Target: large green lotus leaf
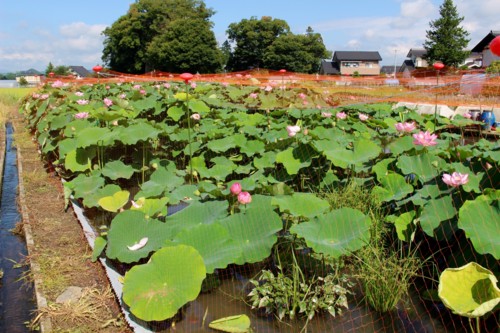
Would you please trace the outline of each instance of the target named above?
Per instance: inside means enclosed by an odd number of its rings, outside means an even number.
[[[398,205],[404,205],[408,202],[411,202],[415,205],[420,206],[424,206],[428,201],[438,197],[443,194],[438,185],[432,184],[425,185],[420,189],[416,190],[414,194],[409,198],[398,203]]]
[[[107,196],[111,196],[115,193],[121,191],[121,187],[115,184],[109,184],[99,189],[98,189],[91,193],[89,193],[85,196],[84,201],[83,201],[86,207],[97,207],[99,206],[98,201],[102,198]]]
[[[228,201],[208,201],[203,203],[196,201],[190,203],[187,207],[176,213],[167,217],[165,223],[172,227],[173,236],[174,235],[186,228],[190,228],[199,224],[211,224],[218,220],[227,216],[228,210]]]
[[[393,173],[380,178],[379,180],[382,186],[376,186],[373,190],[373,194],[377,196],[381,201],[386,202],[403,199],[405,197],[409,194],[413,192],[413,186],[407,183],[404,177],[398,174]]]
[[[98,108],[91,110],[91,115],[96,118],[104,121],[109,122],[122,118],[126,118],[129,114],[126,110],[122,109],[110,109],[106,107],[100,107],[102,108]]]
[[[182,200],[190,200],[195,198],[199,195],[195,192],[197,192],[198,188],[196,185],[185,184],[177,187],[172,191],[168,193],[169,201],[169,203],[174,205],[179,203]]]
[[[353,143],[353,150],[346,149],[343,147],[339,146],[333,149],[323,151],[324,155],[335,165],[342,168],[347,168],[353,165],[358,166],[362,166],[363,164],[368,162],[372,159],[376,158],[382,151],[380,146],[374,142],[366,139],[359,139]]]
[[[404,136],[399,138],[398,138],[389,144],[388,147],[393,155],[399,155],[412,149],[415,147],[412,136]]]
[[[308,245],[316,252],[325,254],[337,258],[350,252],[355,251],[367,244],[370,236],[371,219],[358,210],[346,207],[336,210],[315,218],[309,222],[305,222],[295,225],[290,228],[290,232],[297,234],[299,237],[303,237]]]
[[[102,236],[99,236],[94,239],[94,245],[92,255],[92,262],[95,262],[99,257],[104,250],[107,244],[107,240],[106,238]]]
[[[240,151],[248,156],[252,156],[258,153],[266,151],[265,150],[265,145],[262,141],[256,140],[250,140],[240,147]]]
[[[266,152],[262,154],[261,153],[262,158],[254,158],[253,161],[254,166],[258,169],[273,168],[275,167],[276,157],[276,153],[274,152]]]
[[[237,167],[238,166],[229,159],[225,157],[220,156],[220,157],[213,158],[211,162],[215,162],[215,165],[210,168],[205,170],[202,174],[204,178],[213,178],[220,181],[224,181],[228,175],[232,174]]]
[[[263,124],[266,119],[267,118],[259,113],[249,114],[245,112],[234,113],[236,118],[235,123],[238,126],[258,126],[261,124]]]
[[[176,174],[176,173],[165,168],[160,168],[155,170],[151,176],[149,181],[146,182],[141,185],[141,191],[135,195],[136,198],[143,197],[149,198],[150,197],[160,196],[169,191],[173,190],[184,183],[184,179]]]
[[[75,137],[77,133],[78,133],[85,128],[93,127],[92,126],[92,125],[89,121],[82,119],[78,119],[68,123],[64,130],[63,135],[64,133],[64,137],[68,138]]]
[[[224,138],[210,141],[207,145],[207,148],[213,151],[214,152],[226,152],[227,150],[245,145],[246,141],[245,135],[243,134],[236,134],[232,135],[229,135]]]
[[[138,318],[147,321],[160,321],[173,317],[182,306],[195,299],[200,292],[202,283],[206,276],[206,269],[202,257],[193,247],[183,245],[164,247],[155,253],[147,264],[134,266],[125,274],[123,289],[123,300],[130,307],[130,311]]]
[[[379,180],[384,177],[390,173],[389,166],[391,163],[395,161],[395,159],[393,158],[386,158],[382,160],[381,160],[375,164],[372,168],[372,170],[376,175],[378,180]]]
[[[425,153],[418,155],[414,156],[410,156],[404,155],[399,157],[397,164],[404,174],[413,174],[417,175],[419,179],[424,183],[435,177],[439,176],[439,170],[443,168],[446,164],[444,160],[437,156]]]
[[[276,155],[276,162],[283,164],[289,175],[294,175],[298,173],[300,169],[306,167],[310,166],[312,159],[316,154],[314,150],[308,145],[301,145],[295,148],[290,148],[284,151],[280,152]]]
[[[130,195],[130,191],[123,190],[115,193],[110,196],[106,196],[99,199],[98,202],[99,206],[105,210],[111,212],[116,212],[128,203]]]
[[[410,211],[397,216],[392,215],[387,217],[387,220],[393,223],[396,229],[397,234],[399,239],[402,241],[410,242],[414,240],[415,230],[414,218],[416,214],[415,211]]]
[[[311,193],[297,193],[297,192],[292,195],[282,196],[276,196],[272,198],[271,204],[279,207],[281,212],[286,212],[292,215],[297,217],[301,216],[305,217],[310,218],[320,215],[326,212],[330,207],[329,203],[325,200],[319,198],[315,195]]]
[[[249,317],[246,315],[236,315],[234,316],[226,317],[215,320],[209,323],[209,327],[216,330],[224,332],[235,333],[250,333],[250,327],[251,323]]]
[[[167,204],[169,201],[169,197],[157,198],[145,198],[141,197],[143,198],[139,198],[135,204],[130,207],[131,210],[135,210],[140,211],[146,215],[146,217],[151,217],[155,216],[159,217],[162,216],[166,216],[168,212]]]
[[[77,143],[77,147],[82,148],[88,147],[90,146],[94,146],[100,143],[107,146],[107,139],[105,143],[103,139],[109,135],[110,131],[108,128],[94,127],[87,127],[89,128],[84,128],[75,134]]]
[[[178,122],[183,115],[184,115],[185,111],[184,107],[180,105],[175,105],[168,108],[167,113],[168,116],[172,118],[175,122]]]
[[[241,211],[229,216],[219,222],[227,229],[232,239],[235,240],[241,251],[242,256],[235,261],[236,264],[253,263],[258,262],[269,256],[272,248],[277,239],[277,232],[282,229],[282,221],[271,205],[271,198],[259,195],[252,195],[252,202],[244,207],[240,207]]]
[[[87,176],[83,174],[79,174],[76,178],[67,183],[74,192],[74,198],[84,198],[89,195],[96,191],[104,185],[104,178],[98,174],[94,174]]]
[[[162,247],[166,239],[170,239],[172,235],[170,226],[155,219],[149,219],[140,211],[125,210],[117,215],[111,222],[111,226],[108,232],[108,243],[106,251],[107,257],[111,259],[117,259],[121,262],[126,263],[136,262],[143,258],[147,257],[150,253],[159,249]],[[144,238],[148,238],[144,246],[140,247],[136,250],[129,249],[140,243]]]
[[[423,208],[419,219],[418,219],[423,230],[426,234],[431,236],[435,236],[434,231],[442,222],[450,219],[454,217],[457,213],[457,211],[453,204],[451,196],[446,196],[431,200],[426,203]]]
[[[190,110],[194,113],[198,113],[202,115],[210,112],[210,107],[209,107],[202,101],[193,99],[189,101],[189,106]]]
[[[50,126],[51,130],[58,130],[62,128],[65,128],[66,125],[73,120],[72,116],[70,114],[66,113],[59,115],[54,117],[50,122]]]
[[[459,213],[458,226],[466,232],[467,237],[469,237],[477,252],[483,254],[489,253],[494,256],[497,260],[500,259],[500,239],[499,235],[500,225],[500,206],[499,202],[500,196],[500,189],[487,195],[478,196],[475,200],[467,200],[460,209]]]
[[[240,247],[230,236],[228,230],[218,223],[211,224],[201,224],[185,229],[177,234],[172,241],[174,243],[180,243],[194,247],[200,254],[203,258],[206,268],[208,274],[213,273],[216,268],[226,268],[228,264],[233,263],[242,256]],[[170,243],[167,241],[167,245]]]
[[[118,138],[123,144],[127,145],[131,145],[135,144],[140,141],[144,142],[150,139],[158,138],[157,137],[161,131],[149,124],[144,122],[140,122],[129,126],[120,128]]]
[[[121,160],[116,160],[106,163],[105,166],[101,170],[103,175],[113,180],[121,178],[126,179],[130,179],[136,170],[132,166],[124,164]]]
[[[91,169],[91,163],[92,159],[96,156],[96,151],[95,147],[91,147],[87,148],[77,148],[73,150],[68,152],[65,157],[65,169],[75,172],[83,172]]]
[[[65,159],[66,154],[72,151],[77,149],[77,144],[75,139],[71,138],[65,138],[67,139],[60,140],[58,144],[58,151],[60,160]]]
[[[474,262],[471,262],[459,268],[447,268],[441,273],[439,281],[438,294],[444,304],[456,314],[470,318],[475,318],[480,317],[493,310],[500,302],[500,290],[497,286],[498,280],[491,271]]]

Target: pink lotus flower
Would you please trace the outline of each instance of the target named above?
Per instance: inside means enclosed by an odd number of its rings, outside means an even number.
[[[137,84],[133,86],[133,89],[137,90],[141,89],[141,85]]]
[[[332,113],[330,112],[321,112],[321,116],[325,118],[330,118],[332,117]]]
[[[121,99],[124,99],[128,96],[124,93],[123,93],[119,95],[120,100]]]
[[[32,96],[34,99],[38,99],[40,96],[41,95],[37,93],[33,93]]]
[[[416,127],[415,122],[406,122],[404,123],[396,123],[395,126],[396,130],[400,132],[411,132],[416,129]]]
[[[368,120],[369,116],[365,114],[361,113],[358,115],[358,116],[361,121],[365,121]]]
[[[414,139],[413,144],[418,145],[424,146],[424,147],[437,145],[436,138],[437,140],[437,136],[436,134],[432,134],[428,131],[424,131],[426,132],[421,131],[421,132],[414,134],[413,135]]]
[[[58,80],[54,82],[53,82],[51,86],[54,88],[59,88],[64,86],[64,83],[62,81]]]
[[[455,187],[466,184],[468,181],[468,174],[462,174],[457,172],[453,172],[450,176],[450,174],[443,174],[442,179],[444,183],[450,186]]]
[[[141,93],[139,94],[145,95],[146,93],[147,92],[143,89],[142,88],[139,92]]]
[[[289,137],[292,137],[296,135],[301,130],[299,126],[296,125],[294,126],[291,125],[286,127]]]
[[[108,98],[104,98],[103,103],[104,101],[104,104],[108,107],[112,106],[113,104],[112,100]]]
[[[251,93],[250,92],[249,97],[255,99],[258,97],[258,94],[256,93]]]
[[[464,117],[468,119],[471,119],[472,117],[472,115],[471,114],[467,112],[468,113],[463,114],[463,118]]]
[[[43,94],[41,95],[40,95],[39,99],[44,100],[48,99],[50,95],[48,94]]]
[[[172,86],[168,83],[165,83],[163,86],[168,89]]]
[[[77,104],[81,105],[85,105],[89,104],[89,100],[81,99],[80,99],[76,101],[77,103]]]
[[[252,198],[249,192],[240,192],[238,195],[238,202],[245,205],[251,203],[252,199]]]
[[[304,98],[305,100],[307,96],[303,93],[300,93],[298,96],[299,98],[304,100]]]
[[[76,119],[85,119],[89,117],[89,113],[87,112],[81,112],[74,115],[75,120]]]
[[[268,92],[269,92],[273,90],[272,86],[268,85],[263,89]]]
[[[230,192],[234,195],[239,195],[241,193],[242,189],[241,184],[237,182],[235,183],[233,183],[230,188]]]
[[[230,85],[229,84],[228,82],[222,82],[222,84],[221,82],[222,86],[226,87]]]
[[[76,94],[75,95],[80,97],[84,95],[84,93],[79,91],[74,93]]]
[[[191,118],[195,120],[200,120],[201,118],[200,114],[196,113],[195,113],[191,115]]]
[[[191,88],[195,89],[197,86],[198,85],[194,82],[192,82],[190,86],[191,86]]]
[[[336,114],[336,118],[339,119],[345,119],[347,118],[347,114],[344,112],[339,112]]]

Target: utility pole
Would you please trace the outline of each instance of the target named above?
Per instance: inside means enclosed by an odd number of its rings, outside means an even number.
[[[394,79],[396,79],[396,67],[397,53],[397,49],[395,49],[394,64]]]

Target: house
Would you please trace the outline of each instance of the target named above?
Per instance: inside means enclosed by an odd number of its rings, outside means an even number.
[[[484,68],[489,66],[493,61],[500,60],[500,57],[493,54],[489,49],[489,45],[494,38],[500,35],[500,30],[491,30],[490,33],[485,36],[475,47],[471,49],[471,52],[476,52],[482,54],[482,67]]]
[[[429,66],[428,62],[424,59],[425,54],[427,53],[426,49],[422,48],[417,48],[413,49],[414,48],[410,49],[407,55],[407,58],[410,58],[414,68],[424,68]]]
[[[410,72],[416,69],[429,67],[429,64],[426,59],[424,59],[427,51],[423,48],[411,48],[406,57],[410,59],[405,59],[400,69],[401,72],[408,71]],[[481,54],[472,51],[469,55],[460,66],[465,66],[470,69],[480,68],[481,58]]]
[[[16,80],[17,84],[20,84],[21,78],[25,78],[24,79],[28,86],[32,87],[37,86],[40,84],[41,84],[41,77],[40,75],[32,74],[26,74],[28,75],[24,75],[16,76]]]
[[[380,75],[380,67],[379,63],[382,59],[378,51],[335,51],[331,60],[321,60],[320,74],[347,75]]]
[[[91,73],[86,69],[82,66],[68,66],[71,74],[75,76],[78,80],[79,79],[91,76]]]

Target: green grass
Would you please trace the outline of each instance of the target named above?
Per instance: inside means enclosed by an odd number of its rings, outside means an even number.
[[[34,90],[34,88],[0,88],[0,125],[3,125],[8,117],[9,112],[11,112],[12,108],[15,107],[18,102],[28,94]]]

